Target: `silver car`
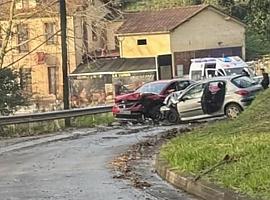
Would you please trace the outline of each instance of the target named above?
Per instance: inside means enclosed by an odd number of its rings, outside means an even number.
[[[193,120],[212,117],[225,115],[229,118],[236,118],[252,101],[257,93],[262,90],[261,85],[255,82],[247,76],[236,76],[231,76],[217,77],[207,80],[200,81],[192,85],[187,88],[175,99],[174,93],[165,100],[165,106],[161,107],[161,111],[165,117],[168,121],[174,123],[178,121]]]

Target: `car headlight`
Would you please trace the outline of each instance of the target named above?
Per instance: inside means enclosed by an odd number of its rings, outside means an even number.
[[[171,109],[166,106],[162,106],[160,109],[160,113],[161,112],[169,111]]]

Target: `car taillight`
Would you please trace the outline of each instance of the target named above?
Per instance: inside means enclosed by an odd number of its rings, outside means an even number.
[[[249,92],[245,90],[238,90],[240,91],[236,91],[235,93],[241,96],[248,96],[249,94]]]

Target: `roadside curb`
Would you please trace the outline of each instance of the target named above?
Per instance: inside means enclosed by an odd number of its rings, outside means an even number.
[[[155,167],[156,171],[160,177],[170,183],[176,187],[205,200],[252,200],[251,198],[240,195],[234,192],[227,189],[225,189],[208,182],[199,180],[194,182],[194,178],[190,176],[186,176],[175,170],[171,169],[166,161],[160,158],[158,154],[155,160]]]

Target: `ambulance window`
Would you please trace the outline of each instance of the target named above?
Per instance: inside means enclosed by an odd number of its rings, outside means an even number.
[[[205,76],[210,77],[214,77],[215,75],[216,64],[215,63],[213,64],[205,64],[205,70],[204,68],[205,72]]]
[[[209,77],[215,77],[216,71],[215,69],[208,69],[204,71],[208,72],[206,74],[207,79]]]
[[[220,68],[218,71],[218,76],[225,76],[225,74]]]
[[[205,69],[215,69],[216,68],[216,64],[205,64]]]
[[[195,71],[191,71],[191,79],[197,81],[197,80],[201,80],[202,76],[202,71],[201,70],[197,70]]]

